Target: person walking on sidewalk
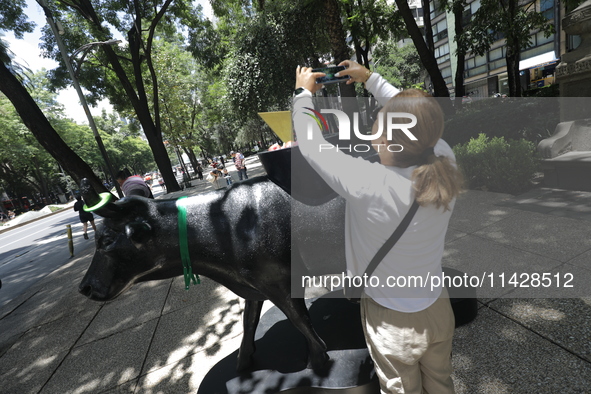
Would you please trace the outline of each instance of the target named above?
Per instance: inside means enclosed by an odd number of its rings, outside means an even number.
[[[247,173],[247,169],[245,165],[245,159],[244,155],[239,152],[236,152],[232,151],[231,154],[232,157],[237,171],[238,172],[239,180],[248,179]]]
[[[83,225],[83,233],[84,239],[89,239],[87,232],[88,222],[90,223],[95,233],[96,233],[96,227],[93,214],[90,212],[86,212],[83,208],[85,204],[81,196],[76,196],[77,201],[74,205],[73,209],[79,213],[79,217],[80,221]]]
[[[127,169],[125,169],[118,172],[116,176],[116,180],[120,185],[123,192],[125,196],[137,195],[149,198],[154,198],[151,190],[142,177],[138,175],[131,175]]]
[[[225,167],[224,167],[222,172],[223,176],[225,179],[227,183],[227,187],[229,188],[232,184],[232,177],[227,168]]]
[[[462,188],[462,177],[456,165],[453,151],[442,139],[444,120],[442,109],[434,98],[422,91],[411,89],[400,92],[379,75],[352,61],[345,61],[340,64],[349,67],[338,74],[351,76],[347,83],[362,82],[384,107],[378,115],[383,119],[392,114],[412,114],[418,119],[411,129],[416,141],[401,132],[387,133],[378,118],[374,124],[372,145],[378,152],[380,163],[374,163],[350,156],[337,149],[318,150],[319,144],[326,143],[317,124],[309,121],[313,104],[312,95],[323,85],[314,83],[324,73],[314,73],[311,68],[297,68],[293,113],[293,122],[301,152],[310,164],[327,183],[346,200],[345,233],[345,246],[348,275],[353,277],[362,275],[372,259],[416,201],[419,207],[407,230],[380,263],[372,275],[387,284],[386,278],[423,277],[440,274],[446,232],[456,197]],[[455,322],[447,290],[442,285],[431,289],[419,285],[405,287],[367,286],[361,299],[361,321],[369,351],[373,360],[382,393],[431,394],[453,394],[451,354]],[[386,146],[404,146],[403,150],[390,151]],[[392,119],[403,125],[407,120],[398,121],[398,116]]]

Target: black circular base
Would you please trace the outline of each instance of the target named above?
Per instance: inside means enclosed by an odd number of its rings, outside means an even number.
[[[303,336],[277,307],[272,307],[261,318],[255,336],[256,351],[254,355],[253,365],[250,370],[240,373],[236,373],[237,351],[224,358],[210,370],[199,387],[198,394],[269,394],[274,393],[303,394],[368,394],[380,392],[372,361],[367,350],[359,314],[359,305],[353,304],[344,298],[334,298],[329,296],[306,300],[314,329],[326,343],[330,360],[322,371],[317,371],[307,368],[307,345]],[[476,317],[478,308],[475,289],[469,288],[448,288],[457,327],[472,321]],[[447,276],[463,276],[462,272],[449,268],[443,268]]]
[[[262,316],[255,337],[256,350],[253,365],[250,370],[239,374],[236,371],[237,351],[224,358],[210,370],[199,387],[198,394],[268,394],[272,393],[309,394],[331,393],[340,394],[362,394],[379,393],[379,385],[374,370],[372,361],[367,350],[360,321],[359,307],[341,298],[320,298],[306,301],[314,328],[327,344],[330,360],[322,371],[317,371],[307,368],[307,344],[302,334],[297,331],[278,308],[273,307]]]
[[[455,319],[455,327],[461,326],[470,322],[476,318],[478,309],[478,305],[476,295],[476,289],[471,287],[449,287],[448,292]],[[447,276],[452,277],[458,276],[462,277],[464,273],[455,269],[446,267],[442,267],[443,271]]]

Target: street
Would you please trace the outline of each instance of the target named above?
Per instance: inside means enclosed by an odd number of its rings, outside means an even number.
[[[78,214],[69,206],[61,212],[4,232],[0,236],[0,280],[2,280],[2,287],[0,291],[0,307],[4,305],[22,293],[30,286],[70,260],[66,230],[66,225],[71,225],[73,235],[75,256],[94,246],[94,232],[89,224],[88,234],[90,239],[86,241],[83,237],[82,224],[79,220]],[[153,193],[156,198],[163,193],[163,189],[154,184]],[[99,225],[102,219],[95,215],[95,225]]]
[[[65,263],[70,259],[66,229],[66,225],[71,224],[74,242],[74,255],[80,254],[86,249],[94,246],[94,233],[90,225],[88,232],[90,240],[83,239],[82,225],[79,221],[77,213],[70,207],[58,213],[10,230],[0,234],[0,277],[2,284],[0,291],[0,306],[4,305],[25,291],[28,287]],[[100,223],[101,219],[95,216],[95,224]]]

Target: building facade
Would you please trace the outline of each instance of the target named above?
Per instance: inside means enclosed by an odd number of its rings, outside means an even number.
[[[527,90],[542,87],[554,83],[554,71],[562,54],[576,45],[576,39],[565,36],[560,27],[560,21],[564,13],[564,9],[557,0],[530,0],[522,4],[543,13],[550,23],[554,24],[556,33],[546,37],[539,31],[532,31],[530,36],[531,46],[521,51],[520,72],[522,89]],[[496,94],[509,94],[508,81],[505,57],[506,49],[504,37],[500,36],[484,56],[478,56],[470,52],[466,54],[464,74],[465,95],[474,99],[490,97]],[[436,58],[443,77],[450,90],[450,94],[454,97],[454,77],[457,67],[457,63],[455,55],[457,47],[454,37],[454,15],[441,9],[439,0],[431,1],[430,12]],[[480,0],[474,0],[468,2],[463,15],[464,26],[468,24],[472,15],[480,8]]]

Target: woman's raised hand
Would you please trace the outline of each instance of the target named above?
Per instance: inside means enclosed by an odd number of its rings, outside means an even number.
[[[338,64],[340,66],[344,66],[348,67],[343,71],[340,71],[336,76],[342,76],[349,75],[350,79],[345,83],[349,84],[357,82],[365,83],[369,77],[372,73],[371,71],[356,62],[349,60],[345,60]]]
[[[312,93],[314,93],[324,86],[316,83],[316,78],[318,78],[326,75],[325,73],[317,72],[312,72],[312,67],[303,67],[297,66],[296,71],[296,83],[295,87],[296,89],[301,87],[306,89]]]

